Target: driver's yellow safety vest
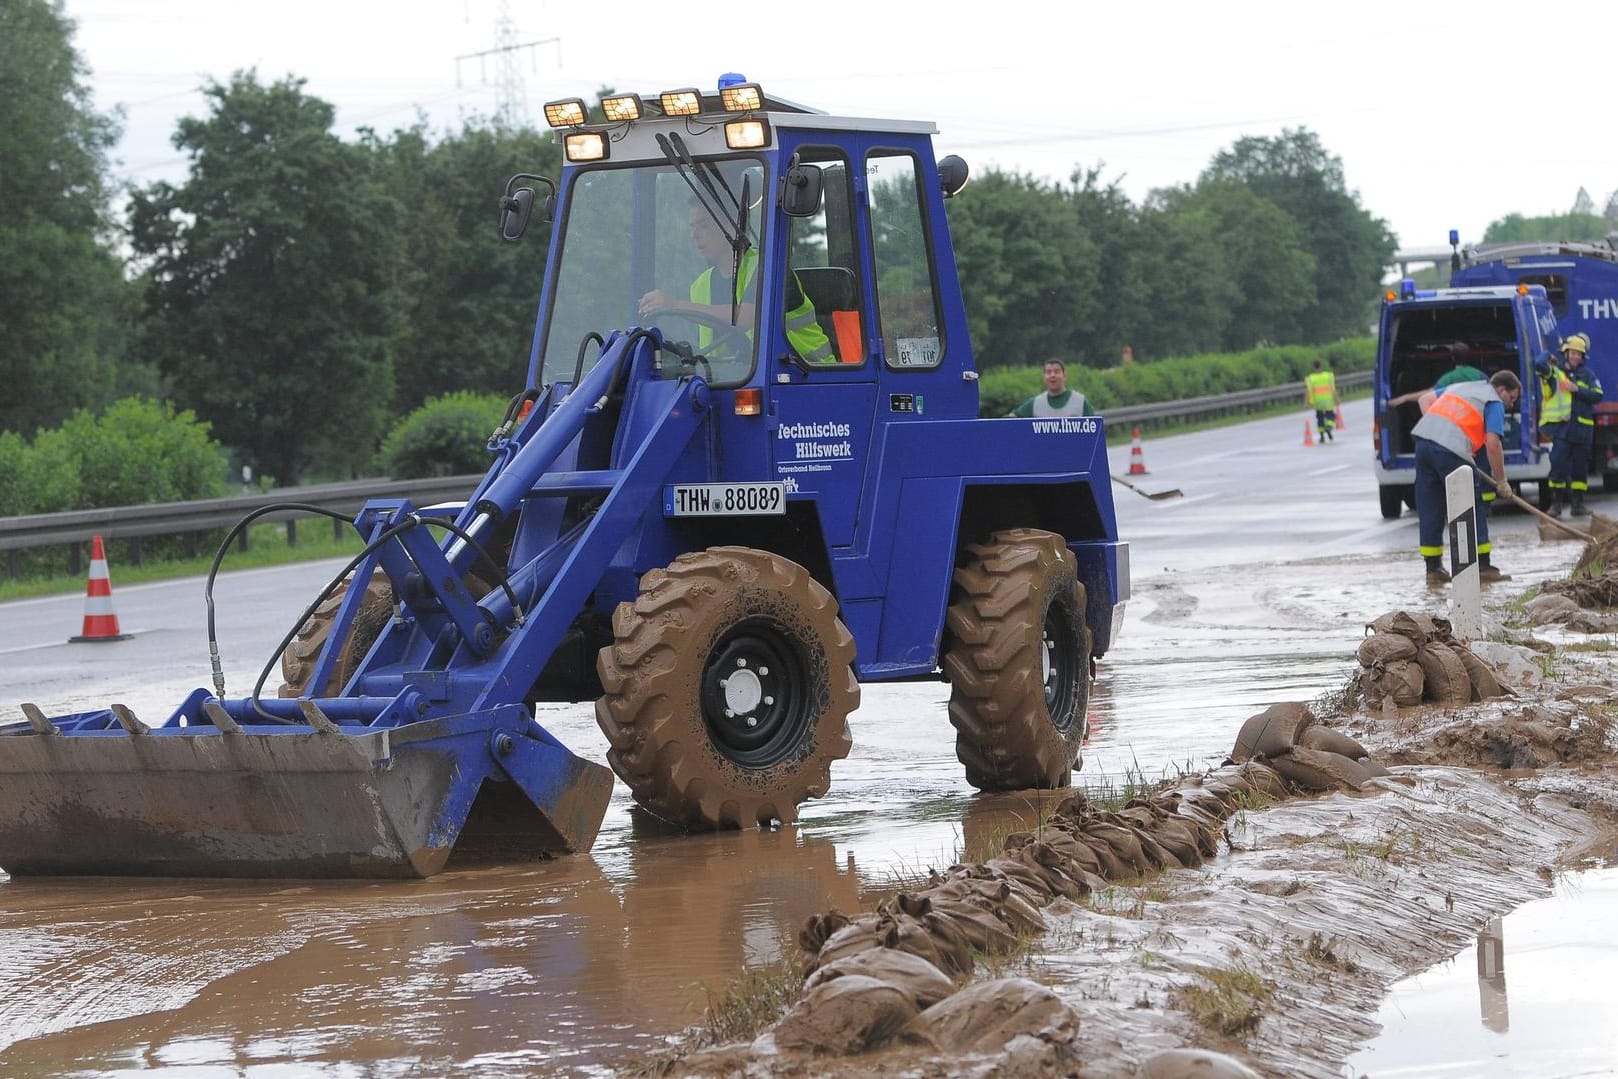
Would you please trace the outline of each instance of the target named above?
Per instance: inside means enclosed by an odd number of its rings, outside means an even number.
[[[1308,374],[1305,379],[1307,394],[1310,407],[1318,411],[1332,411],[1336,406],[1335,373],[1328,371],[1319,371]]]
[[[1574,384],[1558,369],[1552,368],[1550,377],[1541,379],[1544,388],[1539,424],[1543,426],[1555,423],[1562,423],[1571,419]]]
[[[836,362],[828,337],[818,323],[812,302],[805,293],[801,305],[785,313],[784,328],[789,342],[803,360],[809,363]],[[756,250],[750,249],[743,254],[736,281],[735,300],[739,303],[746,299],[757,271],[758,257]],[[690,298],[694,303],[711,304],[722,302],[713,296],[712,282],[714,270],[711,266],[696,277],[690,286]],[[698,344],[705,347],[710,341],[712,331],[706,327],[698,327]]]

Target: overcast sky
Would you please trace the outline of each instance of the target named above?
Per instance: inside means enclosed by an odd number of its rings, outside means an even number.
[[[538,121],[543,101],[611,88],[643,92],[713,83],[722,71],[739,71],[780,97],[832,112],[935,121],[939,153],[960,153],[976,170],[991,166],[1058,181],[1097,165],[1137,203],[1153,188],[1193,183],[1214,154],[1242,137],[1306,126],[1343,162],[1347,184],[1408,248],[1444,247],[1450,227],[1472,242],[1498,216],[1566,213],[1582,185],[1601,208],[1618,185],[1618,155],[1610,129],[1610,57],[1618,36],[1618,2],[1594,0],[1541,4],[1487,0],[1134,2],[987,0],[945,6],[885,0],[746,0],[742,2],[491,0],[295,0],[242,4],[212,0],[66,0],[101,109],[123,106],[127,133],[117,151],[120,172],[137,183],[185,177],[184,162],[169,142],[178,116],[203,114],[202,84],[253,67],[266,82],[291,73],[308,79],[306,90],[335,104],[341,133],[366,125],[388,133],[424,114],[435,131],[500,107],[502,62],[471,55],[495,47],[503,13],[509,41],[538,43],[514,54],[528,113]]]

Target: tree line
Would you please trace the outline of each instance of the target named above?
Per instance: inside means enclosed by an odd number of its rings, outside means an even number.
[[[179,121],[172,142],[186,159],[185,179],[121,188],[108,159],[119,134],[118,116],[96,113],[61,0],[0,0],[0,193],[7,209],[0,226],[0,431],[23,440],[133,395],[200,422],[240,465],[283,484],[373,474],[383,439],[426,400],[465,392],[507,397],[521,388],[545,255],[543,236],[521,245],[501,244],[495,229],[495,201],[507,177],[521,171],[556,175],[561,157],[551,135],[478,117],[449,132],[414,126],[345,140],[332,131],[336,111],[292,76],[268,82],[249,70],[204,86],[205,112]],[[1366,333],[1394,238],[1345,185],[1341,163],[1305,128],[1243,139],[1214,157],[1196,182],[1153,192],[1137,205],[1095,167],[1057,183],[990,169],[949,204],[950,224],[979,366],[1025,365],[1053,355],[1080,366],[1113,367],[1128,346],[1137,362],[1270,345],[1314,345]]]

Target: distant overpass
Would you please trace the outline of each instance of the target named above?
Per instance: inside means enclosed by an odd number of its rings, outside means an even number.
[[[1437,266],[1447,265],[1453,252],[1449,247],[1415,248],[1396,251],[1392,257],[1391,268],[1397,270],[1397,278],[1410,277],[1410,266],[1417,264],[1431,264]]]

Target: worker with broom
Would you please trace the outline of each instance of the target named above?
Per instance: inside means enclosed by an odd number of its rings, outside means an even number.
[[[1589,516],[1585,503],[1591,451],[1594,438],[1594,410],[1604,393],[1599,379],[1585,362],[1590,340],[1585,333],[1575,333],[1564,340],[1561,365],[1553,364],[1547,356],[1536,359],[1534,367],[1547,386],[1540,418],[1540,431],[1551,436],[1550,471],[1546,482],[1551,495],[1548,513],[1559,518],[1571,499],[1571,515],[1575,517]]]
[[[1458,382],[1443,388],[1412,431],[1415,448],[1416,471],[1414,491],[1419,523],[1419,550],[1425,561],[1427,584],[1442,587],[1451,577],[1443,567],[1443,540],[1446,512],[1446,476],[1457,467],[1469,468],[1473,481],[1480,581],[1487,584],[1511,579],[1492,564],[1487,515],[1482,495],[1485,477],[1472,463],[1481,449],[1485,454],[1495,489],[1509,495],[1502,442],[1506,409],[1516,407],[1522,387],[1514,373],[1502,369],[1486,381]]]

